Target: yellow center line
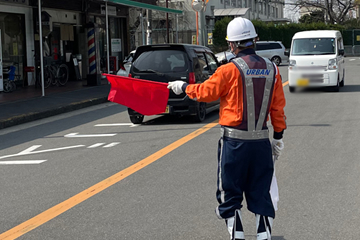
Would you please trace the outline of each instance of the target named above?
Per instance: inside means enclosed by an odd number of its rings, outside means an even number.
[[[0,240],[6,240],[15,239],[38,227],[56,217],[80,203],[99,193],[116,183],[122,180],[159,159],[184,144],[219,124],[218,123],[218,118],[217,120],[200,128],[180,139],[160,150],[138,162],[127,168],[94,185],[87,189],[60,203],[26,221],[15,227],[1,234],[0,235]]]

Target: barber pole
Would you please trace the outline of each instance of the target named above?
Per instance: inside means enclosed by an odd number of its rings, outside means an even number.
[[[93,28],[89,28],[87,36],[88,36],[88,48],[89,66],[89,74],[96,74],[96,63],[95,46],[95,29]]]

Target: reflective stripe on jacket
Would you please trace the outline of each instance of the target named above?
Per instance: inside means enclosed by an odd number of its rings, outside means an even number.
[[[229,63],[219,67],[213,75],[207,80],[201,84],[191,84],[186,87],[186,93],[190,98],[195,99],[200,102],[210,102],[218,100],[220,97],[219,122],[220,125],[242,129],[242,126],[247,124],[242,124],[246,119],[247,108],[244,104],[244,86],[244,74],[242,74],[234,63]],[[282,132],[286,127],[286,118],[284,113],[285,101],[281,77],[277,66],[273,65],[275,70],[275,82],[272,89],[271,102],[268,111],[270,113],[271,121],[275,132]],[[246,62],[250,69],[267,69],[266,64],[264,59],[257,55],[253,49],[246,49],[236,56],[238,57],[242,57]],[[254,95],[258,95],[262,98],[265,86],[265,82],[262,84],[254,84]],[[253,78],[253,81],[257,81],[260,78]],[[255,107],[257,114],[260,110]],[[269,118],[267,115],[267,121]]]

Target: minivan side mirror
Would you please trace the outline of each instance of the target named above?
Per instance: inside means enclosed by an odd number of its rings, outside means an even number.
[[[289,57],[290,53],[288,49],[287,48],[284,52],[284,55]]]
[[[339,55],[344,56],[344,49],[340,49],[338,50],[339,54]]]

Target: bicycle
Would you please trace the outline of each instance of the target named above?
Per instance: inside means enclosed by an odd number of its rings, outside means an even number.
[[[63,64],[59,64],[55,62],[53,62],[49,65],[44,66],[44,88],[48,88],[51,85],[59,85],[63,86],[67,83],[69,76],[69,70],[67,65],[62,63]],[[39,74],[38,77],[38,82],[41,87],[42,85],[41,78],[41,74]]]
[[[15,67],[13,66],[7,66],[9,67],[4,67],[3,70],[4,79],[3,80],[3,91],[6,93],[11,92],[15,90],[16,90],[15,77]]]

